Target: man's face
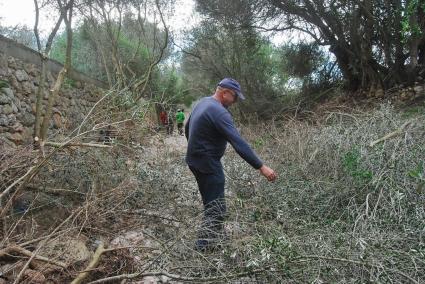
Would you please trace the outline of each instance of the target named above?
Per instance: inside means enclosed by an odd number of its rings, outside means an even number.
[[[237,101],[237,97],[238,97],[235,91],[228,89],[224,89],[223,92],[223,105],[227,107],[231,106],[233,104]]]

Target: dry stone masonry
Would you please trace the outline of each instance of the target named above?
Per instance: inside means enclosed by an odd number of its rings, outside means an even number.
[[[8,55],[0,51],[0,152],[9,147],[15,147],[21,144],[31,143],[34,126],[36,97],[40,83],[39,78],[40,71],[38,66],[32,63],[25,62],[19,59]],[[90,84],[74,80],[67,79],[62,88],[54,106],[52,121],[50,127],[59,131],[67,132],[76,127],[78,123],[82,121],[83,117],[100,97],[100,89]],[[49,71],[45,85],[45,90],[43,104],[46,105],[49,91],[53,86],[56,74]]]

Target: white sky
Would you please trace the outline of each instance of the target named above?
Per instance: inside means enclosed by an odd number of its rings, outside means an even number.
[[[7,26],[26,25],[31,29],[33,28],[35,19],[34,4],[33,0],[0,0],[0,25]],[[176,0],[174,15],[170,18],[166,20],[167,25],[174,34],[176,42],[179,42],[179,38],[183,29],[188,29],[194,26],[199,21],[199,17],[194,15],[194,0]],[[54,24],[54,20],[50,18],[44,13],[40,14],[39,29],[42,34],[50,34]],[[272,42],[278,46],[287,40],[287,36],[279,33],[271,37]]]
[[[7,26],[26,25],[32,29],[34,25],[35,17],[35,9],[33,0],[0,0],[0,25]],[[196,23],[196,17],[192,16],[194,8],[194,4],[193,0],[176,0],[176,8],[172,18],[166,20],[167,25],[169,26],[171,30],[177,32],[185,28],[187,28]],[[39,27],[40,31],[50,32],[54,24],[54,20],[46,18],[46,15],[40,14]]]
[[[34,4],[32,0],[0,0],[0,23],[5,26],[13,26],[19,24],[25,24],[31,27],[34,25]]]

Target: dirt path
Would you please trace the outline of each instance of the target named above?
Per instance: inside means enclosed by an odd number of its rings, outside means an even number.
[[[168,135],[161,133],[157,134],[159,135],[152,136],[147,145],[142,147],[142,155],[145,161],[156,163],[158,160],[158,158],[165,157],[171,154],[177,155],[181,155],[184,157],[186,151],[187,143],[186,138],[177,134]]]
[[[168,136],[164,139],[164,143],[167,149],[167,150],[180,152],[181,153],[186,153],[187,141],[185,137],[177,134],[172,134],[174,135]]]

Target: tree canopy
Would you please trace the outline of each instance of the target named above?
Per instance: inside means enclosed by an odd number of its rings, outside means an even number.
[[[222,77],[233,77],[241,82],[243,88],[248,95],[248,100],[240,106],[241,113],[255,113],[261,116],[281,112],[292,95],[301,94],[306,97],[330,88],[342,87],[353,94],[362,94],[379,90],[384,91],[400,85],[407,86],[423,80],[425,73],[425,0],[398,1],[394,0],[335,1],[301,0],[282,1],[278,0],[237,0],[233,1],[215,0],[195,0],[199,20],[198,26],[186,31],[184,41],[176,41],[167,22],[175,7],[174,1],[145,0],[106,1],[95,0],[91,1],[75,1],[74,12],[80,20],[73,27],[72,67],[120,88],[132,85],[133,98],[135,102],[142,97],[160,96],[167,101],[190,103],[196,97],[208,95]],[[66,62],[67,33],[54,27],[59,34],[53,33],[52,51],[47,44],[46,49],[52,58]],[[26,27],[2,27],[3,33],[33,48],[42,46],[31,35],[31,30]],[[48,1],[39,8],[49,5],[60,10],[59,1]],[[278,45],[274,43],[272,36],[283,38],[283,43]]]

